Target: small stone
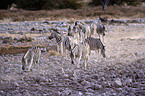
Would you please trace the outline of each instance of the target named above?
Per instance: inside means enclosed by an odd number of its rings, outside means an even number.
[[[90,82],[89,82],[85,80],[80,83],[84,86],[89,86],[90,84]]]
[[[5,92],[4,91],[0,91],[0,96],[3,96]]]
[[[78,93],[79,95],[80,96],[84,95],[83,94],[83,93],[79,91]]]
[[[96,74],[92,74],[91,77],[93,79],[98,80],[98,75]]]
[[[67,89],[62,92],[62,96],[67,96],[72,94],[72,91],[68,89]]]
[[[86,92],[86,96],[93,96],[93,93],[89,92]]]
[[[120,78],[117,78],[114,82],[114,87],[118,87],[122,86],[122,82],[121,82]]]
[[[124,86],[128,86],[131,85],[132,81],[132,79],[128,79],[124,81],[126,82],[123,83]]]
[[[92,84],[91,88],[94,90],[98,90],[102,88],[102,86],[97,84]]]
[[[19,87],[19,84],[16,82],[15,82],[12,84],[16,87]]]
[[[90,87],[88,90],[88,92],[94,93],[94,89],[93,91]]]
[[[118,96],[124,96],[124,94],[123,93],[119,93]]]
[[[108,81],[104,81],[102,84],[103,87],[111,87],[111,83]]]

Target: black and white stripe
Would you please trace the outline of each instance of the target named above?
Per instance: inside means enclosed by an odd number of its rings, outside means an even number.
[[[98,49],[98,53],[100,48],[101,52],[101,53],[105,59],[106,55],[105,54],[105,47],[101,41],[100,39],[95,38],[91,37],[87,37],[87,39],[85,39],[85,43],[86,41],[90,47],[90,50],[94,50],[97,51]]]
[[[34,61],[36,67],[36,64],[40,63],[39,62],[41,54],[41,51],[39,47],[33,47],[31,48],[30,48],[22,58],[22,70],[24,70],[25,71],[27,66],[29,66],[28,69],[29,72],[31,68],[31,67]],[[39,66],[40,65],[38,65],[38,66]]]
[[[49,37],[50,40],[54,38],[55,38],[57,43],[61,43],[61,35],[60,37],[56,31],[52,31],[52,33]]]
[[[104,39],[105,34],[105,30],[106,30],[105,26],[101,24],[98,24],[97,27],[96,31],[99,36],[100,40],[101,39],[101,35],[102,35],[102,39]]]

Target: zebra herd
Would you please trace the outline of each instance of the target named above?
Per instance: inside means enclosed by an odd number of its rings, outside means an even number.
[[[91,53],[91,50],[93,50],[97,53],[98,51],[98,56],[101,49],[101,54],[104,58],[106,57],[105,52],[105,47],[102,42],[103,41],[104,41],[105,32],[106,30],[104,25],[99,21],[96,23],[97,22],[93,22],[89,24],[88,24],[84,22],[77,21],[72,24],[68,24],[67,27],[67,33],[60,31],[56,28],[52,28],[50,29],[51,35],[47,37],[49,38],[48,39],[52,40],[51,39],[55,38],[55,39],[57,43],[57,52],[61,54],[63,56],[69,57],[71,59],[71,63],[76,65],[77,68],[80,68],[81,62],[82,59],[84,62],[84,67],[86,70],[87,64],[87,62]],[[39,63],[41,52],[40,48],[36,47],[29,49],[27,53],[23,56],[22,61],[22,69],[24,70],[26,69],[25,66],[28,65],[28,59],[30,59],[30,64],[28,68],[28,70],[29,72],[32,65],[33,61],[36,63]],[[97,33],[99,38],[96,38],[94,37]]]

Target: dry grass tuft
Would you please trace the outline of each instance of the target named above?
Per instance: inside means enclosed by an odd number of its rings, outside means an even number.
[[[50,50],[48,53],[47,57],[46,55],[47,58],[51,56],[60,56],[60,54],[53,50]]]
[[[10,18],[2,18],[4,19],[0,20],[0,23],[2,23],[9,24],[7,23],[12,22],[12,19]]]

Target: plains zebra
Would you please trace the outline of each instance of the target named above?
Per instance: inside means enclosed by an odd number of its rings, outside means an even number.
[[[102,41],[104,41],[105,31],[106,31],[106,29],[105,26],[99,23],[99,24],[97,24],[97,28],[96,31],[101,41],[101,37],[102,37]],[[101,36],[102,35],[102,36]]]
[[[85,70],[87,66],[87,62],[90,54],[90,49],[89,45],[85,42],[82,42],[74,46],[74,48],[72,50],[75,62],[77,66],[77,68],[80,67],[80,62],[82,58],[85,62],[85,66],[84,64]]]
[[[81,42],[84,41],[83,38],[88,38],[86,37],[91,36],[91,32],[90,28],[91,30],[90,25],[86,24],[82,22],[76,21],[74,27],[74,29],[81,34],[84,34],[84,37],[81,37]],[[80,33],[80,32],[81,32],[82,33]]]
[[[89,47],[90,45],[90,50],[95,50],[96,53],[98,50],[98,55],[99,55],[99,48],[101,51],[101,53],[104,58],[106,57],[105,52],[105,47],[101,41],[101,40],[96,38],[90,37],[86,37],[88,38],[84,40],[88,43]],[[99,56],[98,56],[98,57],[99,57]]]
[[[57,45],[57,52],[60,53],[59,51],[61,51],[61,55],[63,55],[63,47],[62,43],[64,36],[63,32],[59,33],[62,35],[59,36],[57,31],[52,31],[51,35],[49,37],[50,40],[54,38],[56,39]]]
[[[67,50],[71,59],[71,63],[74,64],[74,60],[73,62],[74,56],[72,52],[72,47],[71,42],[69,38],[70,37],[65,37],[67,38],[64,38],[63,42],[63,46],[64,54],[67,56],[66,52]]]
[[[35,64],[35,68],[36,67],[36,63],[40,64],[39,63],[40,57],[41,56],[41,52],[40,48],[36,47],[31,47],[33,48],[30,48],[22,58],[22,70],[26,71],[26,67],[29,66],[28,69],[29,72],[34,61]],[[38,64],[38,66],[39,66],[39,65]]]

